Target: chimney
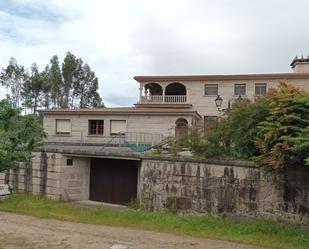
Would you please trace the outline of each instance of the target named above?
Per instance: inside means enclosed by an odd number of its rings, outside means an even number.
[[[295,57],[290,65],[291,65],[292,68],[294,73],[309,73],[309,55],[306,56],[308,57],[301,56],[301,58],[298,58],[298,56]]]

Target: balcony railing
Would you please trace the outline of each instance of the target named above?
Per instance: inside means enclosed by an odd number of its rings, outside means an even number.
[[[164,103],[187,103],[187,96],[185,95],[165,95],[167,96],[159,95],[151,95],[146,97],[144,96],[141,97],[141,101],[139,101],[143,104],[148,103],[152,103],[154,104],[161,103],[159,104]]]

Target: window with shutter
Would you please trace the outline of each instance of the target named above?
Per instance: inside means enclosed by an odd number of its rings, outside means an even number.
[[[71,133],[71,123],[70,119],[57,119],[56,122],[56,134],[63,134],[67,135]]]
[[[125,134],[126,132],[126,120],[111,120],[110,123],[110,134],[112,135],[121,134]]]

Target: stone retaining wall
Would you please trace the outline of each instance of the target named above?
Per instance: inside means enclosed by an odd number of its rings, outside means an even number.
[[[89,186],[90,164],[90,158],[73,158],[73,166],[67,166],[67,159],[72,159],[59,153],[34,152],[33,155],[32,165],[28,168],[23,164],[16,170],[12,170],[8,173],[0,173],[0,183],[8,183],[13,187],[15,191],[22,193],[28,193],[38,195],[45,195],[48,197],[55,199],[59,199],[67,201],[74,200],[80,200],[89,199]]]
[[[141,162],[138,175],[138,195],[143,209],[150,210],[177,210],[185,212],[193,212],[219,214],[234,216],[260,217],[276,219],[309,226],[309,169],[291,171],[279,177],[265,176],[254,164],[247,162],[223,161],[199,161],[169,158],[152,157],[134,154],[134,159],[138,157]],[[46,150],[41,152],[35,152],[31,167],[20,166],[18,170],[12,171],[8,174],[0,173],[0,183],[10,183],[17,191],[39,195],[45,195],[51,198],[68,201],[75,200],[89,200],[90,172],[90,157],[104,157],[103,152],[86,152],[79,154],[73,151],[58,151]],[[73,159],[73,166],[67,165],[67,159]],[[130,155],[125,155],[125,160]],[[113,156],[108,154],[109,159]]]
[[[276,179],[270,176],[266,176],[260,172],[259,168],[250,163],[223,162],[214,164],[210,163],[186,161],[143,159],[141,166],[139,187],[140,189],[140,198],[142,207],[147,210],[180,210],[184,211],[242,216],[259,217],[271,218],[305,225],[309,225],[309,170],[295,171],[289,173]]]

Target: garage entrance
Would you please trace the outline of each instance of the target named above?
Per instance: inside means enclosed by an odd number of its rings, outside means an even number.
[[[91,159],[90,182],[90,200],[118,204],[128,204],[130,200],[137,197],[137,183],[138,165],[138,161],[132,160],[108,159],[95,158]]]

